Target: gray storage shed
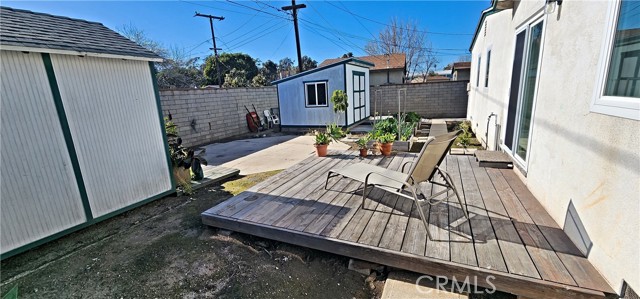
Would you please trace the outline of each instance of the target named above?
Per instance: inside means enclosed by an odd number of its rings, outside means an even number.
[[[366,119],[370,116],[369,68],[375,65],[352,57],[335,63],[313,69],[273,82],[277,87],[281,127],[316,127],[323,126],[336,120],[336,115],[333,111],[333,107],[330,100],[333,90],[343,90],[349,97],[348,108],[344,115],[338,116],[338,124],[342,126],[349,126]]]
[[[166,195],[175,191],[155,77],[153,61],[162,61],[160,57],[98,23],[4,7],[0,7],[0,149],[0,210],[1,216],[0,249],[2,259]]]

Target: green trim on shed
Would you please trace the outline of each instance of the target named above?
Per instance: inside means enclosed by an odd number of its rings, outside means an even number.
[[[75,146],[62,100],[59,88],[51,60],[50,54],[46,53],[41,54],[51,90],[56,109],[62,130],[76,180],[82,202],[85,215],[87,221],[91,221],[93,216],[80,167]]]

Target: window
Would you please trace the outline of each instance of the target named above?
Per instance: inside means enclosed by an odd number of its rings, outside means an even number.
[[[489,83],[489,74],[491,55],[491,51],[490,49],[487,53],[486,63],[485,78],[485,87],[488,87]]]
[[[600,71],[593,103],[591,111],[611,115],[640,120],[640,19],[637,14],[640,7],[640,2],[628,0],[613,1],[610,8],[608,33],[603,44],[604,50],[600,60]]]
[[[323,106],[327,106],[327,84],[326,80],[321,82],[313,82],[305,83],[305,88],[306,106],[309,107]]]
[[[478,56],[477,69],[476,86],[477,87],[479,87],[480,72],[481,60],[481,56]]]

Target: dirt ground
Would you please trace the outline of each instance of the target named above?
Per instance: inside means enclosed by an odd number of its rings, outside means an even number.
[[[203,225],[200,219],[200,213],[274,173],[252,175],[226,183],[228,190],[219,185],[201,190],[191,196],[169,197],[151,203],[1,262],[1,295],[18,285],[20,298],[380,298],[382,282],[368,283],[363,275],[347,270],[348,258],[236,233],[228,235]]]

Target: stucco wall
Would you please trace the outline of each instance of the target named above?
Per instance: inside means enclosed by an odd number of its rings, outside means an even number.
[[[282,82],[277,85],[280,104],[281,121],[283,126],[323,126],[339,117],[339,123],[344,124],[344,115],[336,115],[333,111],[332,105],[329,99],[334,91],[339,89],[345,90],[344,77],[344,65],[340,64],[332,67],[286,81]],[[306,107],[306,101],[304,87],[304,82],[317,81],[323,81],[327,81],[328,90],[326,107]]]
[[[598,71],[598,63],[603,44],[606,12],[609,6],[605,1],[565,1],[560,9],[545,17],[545,30],[542,41],[543,45],[531,137],[530,156],[525,166],[527,173],[523,179],[532,192],[557,222],[564,227],[570,202],[574,205],[592,243],[588,258],[612,285],[615,290],[620,290],[623,278],[635,290],[640,289],[640,162],[640,121],[590,112]],[[542,1],[522,1],[512,10],[503,11],[487,17],[486,35],[481,31],[472,52],[471,92],[470,90],[468,115],[478,136],[484,136],[487,116],[492,112],[498,113],[498,121],[501,126],[500,143],[504,143],[507,112],[516,27],[521,25],[542,8]],[[488,89],[483,86],[486,51],[492,49],[490,82]],[[477,56],[482,55],[483,61],[480,71],[480,87],[476,87]]]
[[[245,116],[247,112],[244,107],[245,105],[252,112],[254,104],[261,119],[264,119],[263,110],[278,107],[276,88],[270,85],[270,87],[252,88],[212,89],[165,90],[160,92],[161,104],[164,116],[171,114],[173,121],[178,127],[179,133],[186,147],[211,143],[222,139],[244,134],[249,132]],[[195,127],[191,126],[192,121],[195,121]]]
[[[370,85],[374,86],[386,84],[403,84],[404,72],[403,70],[399,70],[379,70],[371,71],[370,74],[371,79],[370,80]]]
[[[401,109],[407,112],[413,111],[427,118],[465,118],[467,110],[467,90],[466,92],[467,81],[446,81],[442,82],[435,82],[379,86],[371,87],[371,116],[377,111],[379,115],[388,115],[397,113],[398,109],[398,90],[406,89],[406,103],[404,97],[404,93],[401,94]]]

